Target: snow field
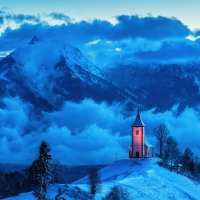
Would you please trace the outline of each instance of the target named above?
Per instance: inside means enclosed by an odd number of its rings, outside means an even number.
[[[109,192],[110,188],[114,185],[119,185],[125,188],[129,191],[131,195],[131,199],[144,200],[153,200],[157,199],[168,200],[200,200],[200,185],[194,181],[180,174],[176,174],[175,172],[170,172],[170,170],[161,167],[156,163],[160,160],[157,158],[151,158],[147,159],[125,159],[117,161],[111,165],[101,169],[98,173],[101,173],[102,185],[102,193],[95,195],[95,200],[100,200]],[[72,197],[72,193],[76,192],[80,193],[83,191],[79,190],[88,191],[87,182],[87,177],[83,177],[83,178],[74,182],[73,184],[69,185],[67,192],[62,196],[70,200],[79,199]],[[5,199],[7,200],[30,200],[34,199],[31,193],[25,193],[15,197]],[[49,190],[49,194],[51,197],[55,197],[57,193],[59,187],[65,188],[65,185],[55,184],[50,186]],[[83,197],[79,196],[80,200],[85,197],[83,194]],[[80,189],[75,190],[77,185]]]

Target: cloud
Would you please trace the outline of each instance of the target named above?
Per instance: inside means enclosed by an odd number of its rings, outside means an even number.
[[[1,45],[0,50],[1,54],[13,51],[14,49],[27,43],[35,36],[39,36],[41,38],[52,37],[52,38],[56,37],[65,43],[78,47],[87,58],[96,65],[100,67],[106,66],[113,62],[119,62],[124,64],[128,64],[137,61],[164,61],[164,62],[196,59],[199,53],[198,41],[189,41],[186,37],[190,35],[194,35],[198,36],[198,30],[192,33],[189,28],[176,18],[169,18],[160,16],[156,17],[151,16],[141,17],[134,15],[121,15],[116,17],[118,23],[112,24],[105,20],[100,20],[96,19],[89,21],[72,22],[72,19],[68,16],[62,13],[51,13],[45,16],[43,15],[36,16],[19,14],[11,14],[5,11],[1,11],[0,23],[4,23],[4,24],[0,38]],[[8,26],[4,25],[9,21],[9,23],[14,22],[16,26]]]
[[[4,21],[2,22],[7,23],[9,24],[13,22],[18,23],[16,24],[31,23],[37,23],[41,22],[40,19],[40,15],[34,16],[36,15],[30,15],[24,14],[18,13],[20,14],[11,13],[5,10],[8,10],[6,9],[2,9],[4,10],[0,10],[0,18]]]
[[[108,107],[106,103],[101,103],[100,105],[95,103],[91,100],[85,100],[80,103],[81,104],[77,104],[70,102],[66,102],[66,103],[60,111],[48,114],[46,117],[46,120],[51,121],[55,121],[57,122],[57,126],[61,127],[63,126],[67,126],[72,133],[75,134],[83,131],[86,126],[89,126],[95,124],[98,126],[111,131],[111,133],[121,132],[123,136],[128,134],[128,130],[124,129],[124,125],[125,123],[127,127],[129,122],[130,124],[130,119],[124,120],[123,119],[123,115],[120,113],[124,111],[123,110],[118,104]],[[86,118],[85,117],[85,113],[89,113]],[[118,126],[115,125],[118,124]]]
[[[107,21],[95,20],[91,22],[83,21],[76,23],[70,23],[68,26],[73,30],[77,30],[78,33],[81,29],[81,33],[85,35],[87,33],[90,37],[94,38],[107,39],[113,41],[117,41],[127,39],[144,38],[150,40],[158,40],[170,38],[184,38],[188,36],[191,32],[189,28],[180,21],[174,18],[169,18],[160,16],[156,17],[149,16],[147,17],[140,17],[136,15],[130,16],[126,15],[117,16],[117,23],[114,25]]]
[[[104,103],[98,104],[88,99],[86,99],[80,103],[66,102],[61,110],[51,113],[42,112],[42,113],[35,112],[31,105],[25,103],[17,98],[6,98],[2,99],[4,107],[0,109],[1,118],[0,121],[0,140],[1,144],[0,149],[0,156],[1,162],[24,163],[30,164],[37,156],[38,149],[41,141],[45,140],[50,144],[52,157],[63,163],[71,165],[90,164],[108,164],[115,161],[117,152],[118,159],[128,158],[128,147],[131,143],[131,127],[136,115],[136,111],[127,116],[122,115],[123,109],[117,104],[109,106]],[[154,110],[150,110],[141,112],[142,118],[146,126],[146,137],[150,143],[155,144],[155,139],[153,135],[153,128],[161,124],[166,124],[170,131],[170,134],[177,139],[179,143],[179,147],[181,151],[188,147],[192,149],[197,155],[200,153],[198,140],[199,141],[200,137],[198,133],[200,130],[198,114],[192,108],[186,108],[180,116],[176,117],[172,113],[179,107],[175,106],[172,111],[167,111],[163,113],[154,113]]]
[[[2,25],[4,23],[4,19],[1,15],[0,17],[0,24]]]
[[[40,22],[40,17],[38,16],[29,15],[21,14],[6,14],[4,17],[5,20],[12,20],[17,23],[25,23],[30,22],[28,23],[32,22],[36,23]]]
[[[7,98],[1,99],[2,104],[4,105],[4,109],[0,109],[1,117],[0,121],[0,125],[3,129],[3,127],[16,128],[22,131],[25,126],[27,125],[28,121],[28,117],[26,111],[28,111],[28,106],[23,104],[18,97],[14,98]],[[12,116],[17,116],[17,118],[15,117]]]
[[[183,152],[185,148],[190,148],[197,155],[199,155],[200,151],[199,146],[200,135],[199,134],[200,129],[199,118],[199,113],[194,110],[194,109],[186,107],[182,114],[177,117],[175,117],[173,113],[178,109],[178,105],[176,105],[171,111],[167,111],[163,113],[161,113],[153,114],[155,110],[151,110],[143,112],[142,115],[143,121],[145,122],[146,128],[146,132],[151,142],[155,144],[155,139],[156,138],[152,137],[153,133],[153,128],[161,124],[165,124],[168,128],[170,132],[170,135],[174,137],[178,142],[180,151]]]
[[[53,146],[52,151],[55,155],[59,155],[57,159],[62,160],[63,157],[66,158],[66,162],[76,164],[89,164],[110,163],[116,160],[116,155],[117,151],[120,157],[120,158],[127,157],[127,153],[126,151],[128,146],[126,144],[131,139],[127,136],[120,136],[119,134],[111,135],[110,131],[102,128],[94,124],[86,127],[83,131],[79,133],[74,135],[69,132],[65,127],[61,129],[56,127],[50,129],[48,133],[52,138],[47,140],[50,140],[51,146]],[[55,140],[56,135],[59,139]]]
[[[62,13],[58,13],[54,12],[48,15],[49,16],[56,20],[60,20],[66,22],[70,22],[71,21],[70,17]]]
[[[151,50],[147,51],[139,51],[134,54],[136,58],[137,59],[141,60],[154,61],[163,61],[167,62],[172,61],[170,62],[177,61],[190,61],[197,60],[199,59],[200,51],[200,44],[199,44],[195,41],[185,40],[181,40],[183,41],[177,41],[163,42],[162,45],[158,50],[154,51]]]
[[[27,105],[18,98],[6,98],[2,100],[6,106],[0,110],[2,117],[0,123],[1,123],[0,138],[1,145],[0,150],[0,158],[2,162],[31,163],[37,155],[39,145],[42,140],[46,140],[51,146],[53,157],[66,164],[90,164],[109,163],[115,161],[117,152],[120,158],[126,157],[127,153],[127,146],[130,141],[130,136],[123,129],[125,123],[131,119],[124,120],[119,110],[116,110],[116,105],[109,107],[103,103],[99,105],[90,100],[85,100],[79,104],[67,102],[61,111],[59,111],[52,113],[43,113],[43,115],[37,116],[32,109],[31,105]],[[121,129],[115,126],[117,124],[122,125]],[[87,117],[84,115],[87,111]]]
[[[190,33],[190,29],[180,21],[175,18],[169,18],[160,16],[156,17],[149,16],[145,17],[140,17],[136,15],[130,16],[126,15],[122,15],[117,17],[118,23],[114,26],[115,30],[113,36],[113,38],[117,39],[122,38],[131,38],[140,37],[153,40],[157,40],[169,38],[183,38],[189,35]]]
[[[24,14],[18,13],[20,14],[11,13],[5,9],[0,11],[0,22],[10,24],[13,22],[19,26],[25,23],[34,24],[52,24],[52,21],[57,20],[58,25],[60,25],[59,21],[62,21],[63,23],[67,22],[70,31],[76,31],[83,34],[83,37],[88,36],[94,38],[98,38],[111,40],[115,41],[122,40],[130,38],[135,38],[139,37],[153,40],[157,40],[169,38],[183,38],[187,36],[191,33],[190,29],[179,20],[175,18],[169,18],[161,16],[155,17],[151,16],[141,17],[137,15],[120,15],[116,17],[117,23],[113,24],[105,20],[101,20],[95,19],[92,21],[83,21],[79,22],[71,23],[72,19],[68,16],[62,13],[58,13],[54,12],[47,15],[42,14],[38,15],[30,15]]]
[[[34,36],[43,31],[46,27],[42,25],[38,24],[36,25],[24,24],[19,28],[14,30],[9,27],[5,29],[0,38],[0,44],[1,42],[0,51],[12,51],[19,47],[20,46],[22,46],[28,43]]]
[[[200,29],[196,29],[198,30],[196,30],[191,34],[195,37],[199,37],[200,35]]]
[[[158,41],[147,40],[142,38],[138,38],[134,40],[130,39],[112,42],[112,41],[105,40],[101,40],[97,43],[92,43],[91,41],[90,45],[86,45],[85,47],[82,47],[83,52],[88,52],[90,60],[94,63],[97,63],[98,67],[105,66],[106,66],[114,62],[116,62],[126,64],[132,63],[133,61],[141,59],[133,55],[139,51],[145,52],[152,51],[158,51],[162,46],[162,42]]]

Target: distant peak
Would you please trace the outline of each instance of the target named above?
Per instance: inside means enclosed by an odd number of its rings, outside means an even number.
[[[34,44],[39,41],[39,38],[36,36],[34,36],[29,43],[30,44]]]

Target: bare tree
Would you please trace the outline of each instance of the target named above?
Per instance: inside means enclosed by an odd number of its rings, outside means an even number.
[[[98,171],[94,169],[91,169],[88,176],[88,182],[89,192],[94,195],[99,192],[101,191],[101,183],[102,183],[100,175]]]
[[[154,128],[154,134],[157,140],[157,145],[159,149],[160,154],[159,155],[162,159],[163,154],[161,153],[163,153],[163,149],[166,142],[167,135],[169,134],[169,131],[166,125],[164,124],[160,124],[160,125]]]
[[[59,177],[63,177],[62,174],[65,173],[66,173],[66,167],[60,163],[60,162],[55,159],[52,161],[52,166],[51,164],[52,170],[53,179],[52,182],[55,183],[61,183],[62,179]]]

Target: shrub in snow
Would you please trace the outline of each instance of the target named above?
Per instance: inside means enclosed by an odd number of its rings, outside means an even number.
[[[159,157],[163,158],[161,157],[163,157],[163,153],[164,147],[165,146],[167,137],[169,133],[169,131],[166,125],[164,124],[160,124],[160,125],[154,128],[154,136],[156,137],[157,141],[157,145],[159,149]]]
[[[64,188],[60,188],[58,189],[58,193],[55,198],[55,200],[62,200],[69,199],[66,197],[74,198],[72,199],[85,200],[92,200],[94,199],[93,195],[92,195],[76,186],[75,187],[67,185],[66,184]]]
[[[64,194],[64,190],[60,188],[58,188],[58,193],[55,197],[55,200],[65,200],[67,199],[62,196]]]
[[[120,186],[113,186],[110,190],[110,191],[105,197],[105,198],[102,199],[104,200],[130,200],[132,199],[130,194],[127,189],[124,188]]]

